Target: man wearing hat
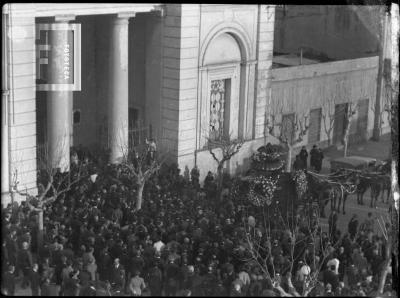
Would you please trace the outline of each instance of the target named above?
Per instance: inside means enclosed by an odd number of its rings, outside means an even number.
[[[357,218],[357,214],[353,214],[351,219],[350,220],[348,224],[348,231],[352,240],[354,239],[356,234],[357,234],[358,225],[359,223]]]
[[[38,264],[36,263],[34,263],[29,275],[31,291],[32,291],[32,296],[39,296],[40,282],[40,275],[38,271]]]
[[[170,258],[168,261],[168,263],[165,268],[165,294],[168,296],[173,296],[175,295],[178,288],[178,281],[180,269],[178,265],[174,263],[174,260]]]
[[[161,296],[162,290],[162,274],[161,270],[157,266],[156,262],[152,262],[152,265],[147,274],[146,279],[152,296]]]
[[[120,259],[119,258],[115,258],[114,261],[114,263],[110,273],[110,281],[112,286],[114,286],[114,288],[119,290],[123,290],[125,286],[125,271],[123,267],[120,263]]]
[[[18,262],[19,266],[22,270],[23,274],[23,280],[21,285],[22,289],[25,289],[29,283],[29,274],[33,264],[32,259],[32,255],[28,248],[29,248],[29,244],[27,242],[23,242],[22,244],[22,248],[18,253]]]
[[[216,282],[216,276],[214,272],[213,273],[213,269],[210,265],[207,269],[207,272],[204,277],[203,280],[201,287],[202,289],[202,294],[205,296],[212,296],[217,285]]]

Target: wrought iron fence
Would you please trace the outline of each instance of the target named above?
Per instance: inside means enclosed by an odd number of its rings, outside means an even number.
[[[128,144],[130,149],[136,146],[140,145],[145,144],[146,140],[152,138],[152,128],[150,124],[149,126],[145,126],[134,128],[128,130]],[[47,157],[47,143],[38,143],[36,151],[37,157],[37,165],[39,169],[41,164]],[[108,136],[108,133],[106,129],[102,128],[100,131],[100,137],[99,142],[101,148],[106,150],[110,148],[110,143],[112,138]]]
[[[152,138],[152,129],[151,125],[147,126],[141,126],[134,128],[129,129],[128,132],[128,142],[129,148],[133,148],[134,147],[145,143],[146,139],[148,139]],[[107,149],[111,148],[110,147],[111,142],[113,137],[109,136],[107,128],[102,127],[100,130],[100,143],[103,148]]]
[[[136,146],[144,144],[146,141],[146,139],[150,139],[152,137],[151,134],[151,126],[146,126],[144,127],[140,127],[131,129],[128,131],[129,137],[129,148],[132,148]]]

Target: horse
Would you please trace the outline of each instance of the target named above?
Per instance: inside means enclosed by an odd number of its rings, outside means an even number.
[[[344,170],[340,170],[335,173],[328,176],[316,175],[311,173],[307,173],[307,177],[309,184],[309,196],[317,200],[320,208],[320,213],[321,217],[325,217],[325,207],[330,201],[331,205],[331,210],[337,210],[338,213],[340,213],[340,208],[342,205],[342,213],[345,214],[345,205],[347,198],[348,194],[355,192],[354,178],[352,173],[348,173]]]
[[[335,207],[336,200],[338,200],[337,212],[340,213],[340,206],[342,202],[342,213],[345,214],[345,204],[347,200],[348,194],[352,194],[356,191],[356,187],[355,183],[356,179],[354,172],[350,172],[344,169],[340,169],[330,178],[334,181],[336,195],[333,199],[333,203]]]
[[[391,194],[391,176],[386,174],[387,175],[382,175],[379,177],[381,184],[381,200],[383,203],[389,203],[389,199]],[[385,201],[384,194],[386,190],[386,202]]]
[[[370,189],[370,198],[371,196],[370,205],[371,208],[375,207],[376,209],[376,204],[378,200],[379,195],[382,189],[382,182],[380,178],[377,174],[365,172],[366,173],[358,173],[355,180],[357,199],[357,203],[360,205],[364,205],[363,198],[364,195],[367,190]]]

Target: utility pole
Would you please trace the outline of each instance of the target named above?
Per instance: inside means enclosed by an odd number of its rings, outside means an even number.
[[[388,16],[386,10],[386,6],[382,5],[379,12],[380,16],[380,20],[379,47],[379,54],[378,69],[377,84],[375,105],[374,114],[374,123],[372,140],[379,142],[380,137],[381,117],[381,108],[382,92],[384,65],[384,58],[386,50],[387,38],[387,27],[388,21],[387,23]]]

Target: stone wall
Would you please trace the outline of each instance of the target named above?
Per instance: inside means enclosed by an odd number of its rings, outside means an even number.
[[[255,116],[255,138],[263,137],[264,133],[265,119],[265,114],[268,103],[270,99],[272,61],[273,51],[274,37],[273,33],[274,31],[275,7],[271,6],[266,6],[262,5],[260,9],[258,18],[259,19],[257,51],[258,57],[257,72]]]
[[[181,4],[172,4],[167,6],[163,27],[163,50],[162,93],[162,140],[165,151],[167,149],[174,160],[183,159],[189,154],[193,160],[193,153],[195,149],[196,135],[196,116],[197,94],[198,60],[199,27],[200,23],[200,5],[196,4],[191,5]]]
[[[16,172],[18,173],[19,189],[23,190],[27,189],[30,194],[37,194],[36,181],[36,84],[35,78],[36,74],[35,37],[35,19],[29,11],[32,7],[28,4],[17,9],[13,9],[6,20],[6,26],[2,28],[3,34],[7,34],[6,46],[8,47],[6,50],[9,54],[7,58],[8,86],[4,86],[9,89],[8,104],[8,116],[7,116],[9,131],[9,152],[10,172],[1,175],[8,174],[12,183],[12,175]],[[7,6],[3,6],[3,13]]]
[[[308,114],[311,109],[322,108],[322,113],[327,114],[327,102],[331,102],[335,104],[350,102],[356,103],[360,100],[369,99],[367,135],[370,135],[373,127],[374,116],[373,109],[375,101],[376,89],[376,82],[378,67],[378,57],[371,57],[333,62],[274,69],[272,72],[272,99],[271,106],[274,107],[280,106],[283,110],[276,110],[275,114],[283,114],[295,112],[299,114]],[[320,141],[326,141],[327,137],[322,120],[321,126]],[[353,120],[351,133],[356,133],[357,113]],[[306,136],[303,143],[297,146],[307,145],[307,141],[308,137]]]
[[[190,4],[186,5],[172,4],[167,6],[166,15],[163,26],[163,65],[162,102],[162,131],[163,140],[167,149],[178,163],[182,171],[187,167],[191,169],[196,163],[200,169],[201,175],[209,170],[213,163],[211,155],[200,146],[202,130],[200,123],[200,108],[202,100],[200,74],[204,56],[209,45],[213,38],[219,34],[228,33],[233,35],[241,48],[242,56],[242,64],[240,73],[243,78],[240,89],[240,99],[245,98],[245,104],[241,104],[237,114],[240,119],[232,123],[239,123],[239,130],[243,137],[249,140],[263,136],[258,127],[263,127],[264,114],[257,112],[266,106],[272,60],[274,7],[265,5],[236,5]],[[236,162],[241,165],[244,159],[249,157],[250,153],[243,149],[243,153],[238,155]],[[250,148],[253,140],[242,148]],[[232,171],[237,165],[233,161]]]

